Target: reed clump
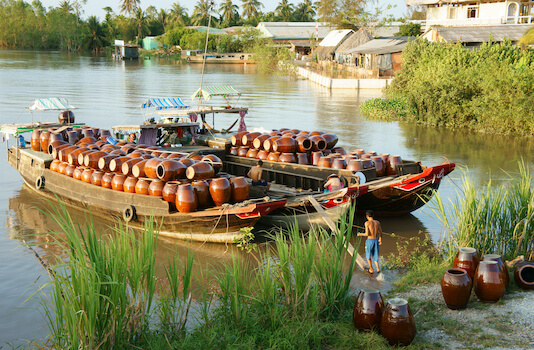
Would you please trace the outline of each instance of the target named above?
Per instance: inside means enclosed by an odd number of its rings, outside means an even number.
[[[510,177],[506,183],[497,186],[490,181],[482,188],[477,187],[464,169],[462,177],[462,184],[457,192],[457,196],[446,206],[438,192],[430,207],[434,214],[443,225],[445,232],[440,248],[448,260],[452,260],[459,247],[472,247],[477,249],[480,254],[493,253],[501,254],[504,259],[511,259],[523,254],[527,260],[534,258],[534,192],[532,188],[532,177],[527,166],[522,160],[519,164],[518,175],[506,174]]]

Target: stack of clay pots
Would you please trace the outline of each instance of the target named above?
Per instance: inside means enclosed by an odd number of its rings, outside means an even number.
[[[358,294],[353,311],[353,323],[356,329],[363,331],[378,331],[388,340],[389,344],[394,346],[399,345],[407,346],[412,342],[416,334],[416,328],[413,315],[407,301],[399,298],[390,299],[387,303],[384,303],[381,293],[375,289],[362,289]]]
[[[269,135],[258,132],[239,132],[231,137],[232,146],[229,153],[238,156],[285,163],[294,163],[304,165],[311,165],[324,168],[343,169],[349,170],[354,172],[366,169],[375,168],[378,176],[396,175],[396,166],[402,163],[401,157],[397,155],[391,155],[387,153],[378,154],[374,151],[366,152],[361,148],[348,153],[341,147],[335,147],[338,141],[338,136],[318,131],[309,132],[296,129],[281,129],[272,131]]]
[[[500,255],[496,254],[486,254],[481,261],[475,248],[467,247],[461,247],[457,253],[453,263],[453,267],[447,270],[444,274],[441,281],[442,294],[448,308],[455,310],[466,308],[470,298],[472,289],[479,300],[486,303],[494,303],[501,299],[504,295],[509,282],[509,275],[508,270],[504,264]]]
[[[186,213],[216,205],[240,202],[249,199],[249,188],[246,179],[242,177],[229,178],[216,176],[222,168],[222,160],[213,154],[189,156],[185,153],[167,152],[157,146],[151,147],[121,142],[114,145],[105,142],[105,138],[98,135],[109,135],[106,131],[90,128],[75,130],[69,130],[72,134],[68,142],[64,140],[63,135],[45,131],[32,133],[32,149],[38,151],[46,150],[54,159],[50,165],[50,169],[79,180],[109,189],[128,193],[160,197],[164,200],[170,202],[171,209]],[[47,139],[42,139],[44,133]]]

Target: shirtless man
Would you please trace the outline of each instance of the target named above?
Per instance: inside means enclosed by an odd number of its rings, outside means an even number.
[[[270,189],[270,184],[266,181],[262,179],[262,169],[263,161],[259,159],[256,166],[251,168],[247,175],[248,177],[252,179],[252,185],[255,186],[263,186],[265,187],[264,191],[266,192]]]
[[[368,237],[365,244],[365,248],[366,256],[369,266],[369,273],[374,273],[371,259],[375,262],[377,274],[381,272],[378,263],[379,247],[382,243],[382,231],[380,222],[373,219],[374,213],[372,210],[366,210],[366,216],[367,220],[365,223],[365,233],[358,233],[358,236]]]

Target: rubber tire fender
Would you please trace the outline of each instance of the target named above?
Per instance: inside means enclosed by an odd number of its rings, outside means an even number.
[[[124,209],[122,215],[123,213],[123,218],[125,222],[129,222],[135,219],[136,215],[136,211],[134,206],[130,205],[127,205]]]
[[[35,181],[35,187],[37,190],[41,190],[44,189],[45,185],[45,177],[43,176],[39,176]]]

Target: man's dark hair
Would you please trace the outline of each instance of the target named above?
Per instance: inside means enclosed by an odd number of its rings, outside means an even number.
[[[257,164],[261,166],[262,164],[263,166],[263,162],[260,158],[260,160],[258,160]]]
[[[366,212],[366,216],[368,216],[372,218],[374,218],[374,211],[372,210],[367,210]]]

